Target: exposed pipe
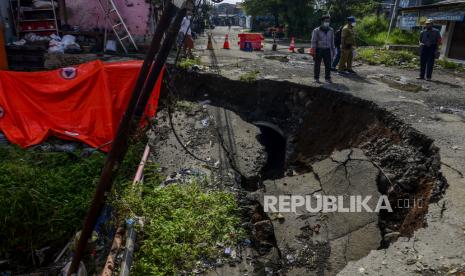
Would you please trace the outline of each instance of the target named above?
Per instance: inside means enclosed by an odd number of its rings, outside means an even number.
[[[145,165],[147,162],[148,158],[150,154],[150,146],[147,144],[145,148],[143,156],[137,170],[135,177],[133,181],[133,187],[134,187],[139,183],[141,182]]]
[[[123,243],[123,239],[124,231],[123,227],[119,227],[116,232],[109,255],[108,256],[103,270],[101,274],[101,276],[111,276],[113,273],[114,269],[116,265],[115,264],[116,257],[118,254],[121,248]]]
[[[127,240],[126,238],[125,252],[123,258],[123,263],[122,261],[120,276],[129,276],[130,274],[130,269],[132,265],[133,258],[134,246],[136,238],[136,232],[134,226],[134,221],[133,221],[128,222]]]

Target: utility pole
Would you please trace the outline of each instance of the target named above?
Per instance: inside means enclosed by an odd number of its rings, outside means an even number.
[[[389,38],[393,27],[393,26],[395,23],[397,16],[397,12],[399,5],[400,0],[395,0],[395,2],[392,11],[391,18],[389,26],[388,33],[386,40],[386,43]]]

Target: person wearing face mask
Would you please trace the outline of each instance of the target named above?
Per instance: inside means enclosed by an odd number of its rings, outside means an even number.
[[[351,16],[347,18],[347,24],[343,27],[341,35],[341,57],[338,70],[339,72],[345,74],[346,72],[351,73],[355,73],[352,68],[353,54],[355,47],[356,42],[355,39],[355,32],[354,28],[356,24],[355,17]]]
[[[324,15],[321,19],[321,25],[313,30],[312,34],[311,45],[311,52],[314,53],[314,78],[317,83],[319,83],[321,65],[322,60],[325,66],[325,80],[331,84],[331,62],[335,54],[334,34],[334,30],[330,26],[330,15]]]
[[[441,40],[441,36],[439,31],[433,28],[433,20],[429,18],[426,22],[425,30],[421,32],[419,41],[420,43],[420,75],[417,79],[425,79],[425,73],[426,75],[426,80],[431,81],[434,64],[436,53],[440,44]]]

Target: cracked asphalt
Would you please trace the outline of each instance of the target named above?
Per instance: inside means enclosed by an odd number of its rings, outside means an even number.
[[[400,238],[387,249],[373,250],[359,260],[347,260],[349,265],[344,265],[338,275],[452,275],[465,271],[465,180],[463,176],[465,169],[465,75],[436,69],[433,82],[422,82],[415,79],[418,73],[413,70],[356,64],[357,76],[333,76],[334,84],[324,84],[324,88],[349,94],[370,101],[392,113],[406,123],[433,139],[440,152],[442,163],[441,169],[449,185],[445,194],[436,204],[431,204],[426,218],[428,226],[417,230],[411,238]],[[235,47],[237,41],[236,34],[242,30],[233,28],[231,45],[234,45],[232,50],[221,50],[224,35],[228,30],[218,27],[214,32],[214,54],[205,49],[206,43],[204,36],[197,40],[196,54],[200,55],[206,67],[211,65],[213,70],[230,79],[238,79],[247,72],[258,71],[258,78],[293,82],[310,86],[319,86],[312,82],[312,59],[306,54],[289,54],[285,45],[280,45],[278,52],[272,52],[270,43],[266,43],[264,51],[251,53],[241,52]],[[420,89],[405,89],[382,79],[400,79],[411,87],[420,87]],[[265,58],[270,55],[288,56],[288,62]],[[333,251],[347,250],[347,246],[334,247]],[[296,271],[295,276],[301,272]]]

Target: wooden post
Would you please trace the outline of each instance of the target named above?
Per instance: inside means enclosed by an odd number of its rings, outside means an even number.
[[[186,9],[182,8],[178,12],[174,21],[171,25],[153,66],[151,66],[156,52],[159,48],[161,38],[170,22],[168,19],[165,26],[160,23],[153,38],[151,47],[147,55],[139,75],[139,77],[126,110],[121,121],[110,151],[107,156],[105,162],[91,205],[88,211],[77,247],[69,270],[67,274],[69,276],[77,272],[86,247],[102,208],[105,202],[107,193],[110,191],[121,164],[128,150],[130,138],[134,133],[140,120],[134,120],[135,110],[141,105],[145,107],[155,85],[156,81],[162,70],[181,25],[182,20],[186,13]],[[170,17],[172,8],[165,10],[166,16]]]
[[[59,13],[61,24],[61,25],[66,24],[68,24],[68,19],[67,15],[66,4],[65,0],[58,0],[59,8]]]
[[[5,46],[5,41],[4,32],[5,30],[3,20],[0,20],[0,70],[8,70],[8,63],[6,51]]]

